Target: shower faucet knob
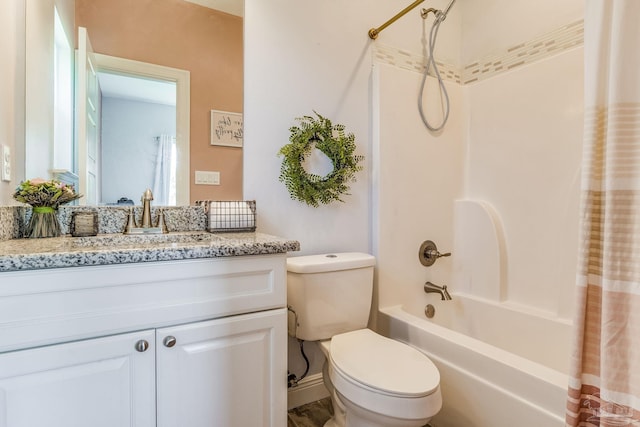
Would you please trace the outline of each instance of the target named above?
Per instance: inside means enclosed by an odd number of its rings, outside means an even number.
[[[426,240],[421,244],[419,251],[419,259],[422,265],[427,266],[433,265],[438,258],[451,256],[451,252],[445,253],[441,253],[437,250],[437,246],[434,242],[430,240]]]

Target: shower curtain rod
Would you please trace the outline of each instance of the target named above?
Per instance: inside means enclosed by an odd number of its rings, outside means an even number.
[[[379,27],[377,28],[371,28],[368,33],[369,37],[374,40],[377,38],[379,33],[407,13],[423,2],[425,0],[417,0],[398,13]]]

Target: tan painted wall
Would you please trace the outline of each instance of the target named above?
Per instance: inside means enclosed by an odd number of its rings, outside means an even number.
[[[210,109],[237,112],[243,112],[243,25],[242,18],[219,12],[181,0],[76,0],[76,25],[87,27],[94,51],[104,54],[187,70],[191,71],[191,94],[190,111],[191,117],[190,196],[191,202],[202,199],[233,200],[242,199],[242,148],[210,146]],[[194,185],[194,170],[219,171],[221,175],[221,186]]]

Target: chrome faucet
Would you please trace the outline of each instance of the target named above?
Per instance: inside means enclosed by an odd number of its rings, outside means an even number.
[[[439,286],[428,281],[427,281],[424,286],[424,292],[427,293],[436,293],[441,295],[441,300],[452,300],[452,298],[447,289],[447,285]]]
[[[155,225],[152,224],[151,213],[151,202],[153,199],[153,195],[150,189],[147,189],[143,194],[141,200],[143,210],[140,224],[139,226],[136,220],[133,206],[130,209],[128,215],[127,223],[125,227],[124,234],[159,234],[168,233],[163,210],[159,209]]]

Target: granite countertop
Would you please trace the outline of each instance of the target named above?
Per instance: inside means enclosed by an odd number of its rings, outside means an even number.
[[[204,231],[188,231],[158,235],[139,235],[103,234],[93,237],[73,237],[69,236],[40,239],[15,239],[0,241],[0,272],[53,268],[118,264],[189,259],[284,253],[290,251],[298,251],[300,247],[299,242],[265,234],[252,232],[238,233],[211,233]]]

